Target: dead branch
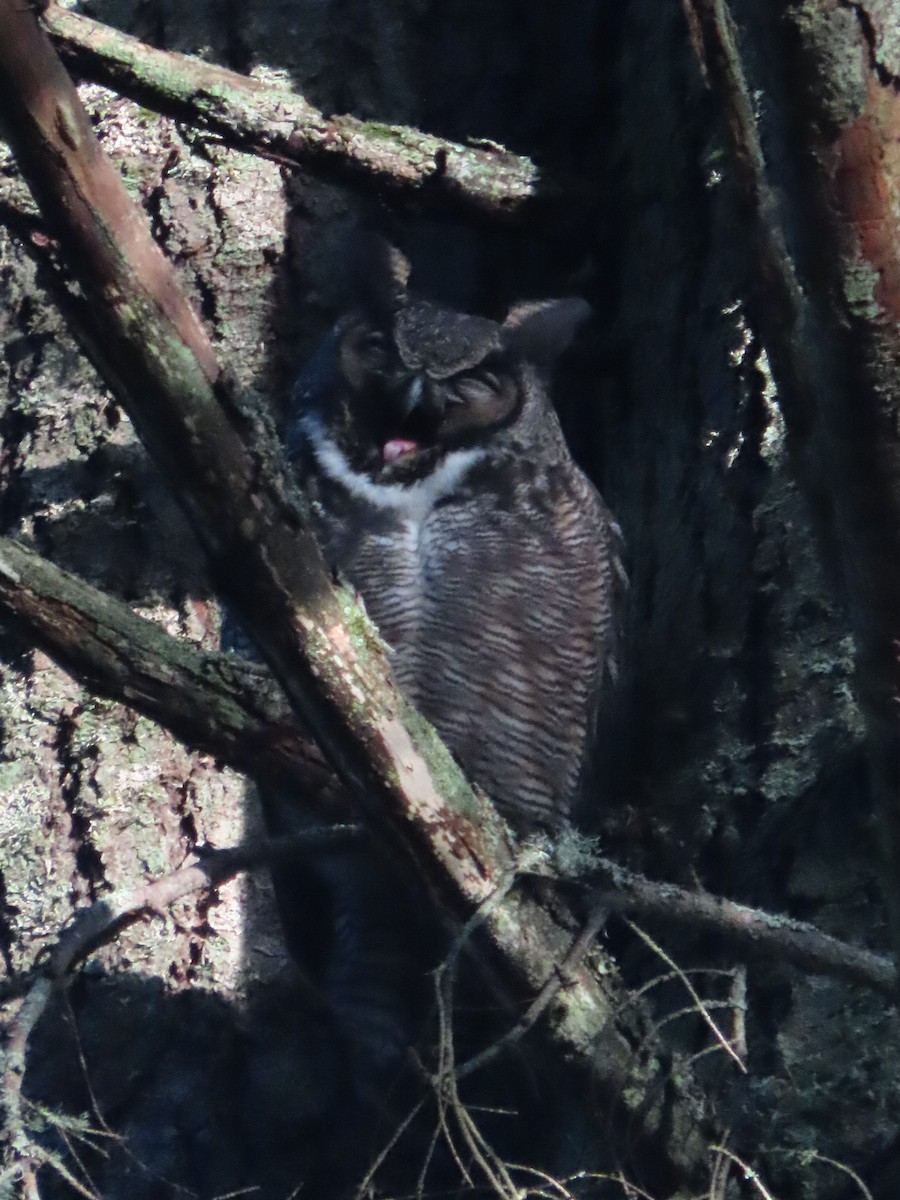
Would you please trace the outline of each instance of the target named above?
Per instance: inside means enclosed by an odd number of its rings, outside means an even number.
[[[647,932],[631,921],[627,921],[629,928],[670,970],[687,992],[691,1002],[689,1007],[667,1017],[666,1021],[683,1013],[693,1013],[699,1016],[708,1028],[714,1043],[728,1055],[742,1073],[747,1073],[747,1068],[711,1015],[710,1004],[704,1001],[686,973]]]
[[[561,988],[565,987],[573,969],[580,967],[588,951],[592,947],[606,920],[607,909],[598,904],[573,942],[566,956],[559,964],[556,976],[548,980],[541,992],[536,996],[517,1023],[492,1044],[454,1069],[454,1079],[459,1080],[483,1068],[520,1040],[539,1020],[553,1001]],[[443,1009],[449,1012],[449,989],[445,995]],[[437,983],[439,1000],[442,992],[440,971]],[[440,1080],[435,1078],[435,1087],[439,1086]],[[447,971],[446,962],[440,970]]]
[[[163,725],[188,744],[211,754],[254,777],[289,779],[307,794],[315,793],[317,806],[327,812],[339,785],[305,727],[296,716],[266,666],[226,654],[206,653],[132,612],[128,606],[49,562],[32,550],[7,539],[0,539],[0,607],[16,618],[32,641],[96,692],[126,704]]]
[[[148,107],[220,136],[229,145],[308,170],[322,177],[414,203],[419,207],[500,218],[529,219],[561,197],[561,190],[543,176],[530,160],[492,145],[461,145],[408,127],[363,121],[351,116],[326,116],[298,94],[185,55],[161,51],[89,18],[51,5],[42,18],[65,61],[76,74],[115,90]]]
[[[300,784],[323,813],[341,811],[334,776],[311,743],[265,667],[229,655],[204,653],[133,613],[126,605],[48,562],[30,549],[0,538],[0,605],[18,618],[36,644],[102,694],[135,707],[190,744],[202,748],[250,774],[284,778]],[[768,956],[814,972],[833,974],[890,993],[896,984],[891,960],[824,934],[810,925],[705,893],[689,892],[674,885],[654,882],[605,858],[593,863],[593,883],[607,889],[598,895],[597,909],[646,916],[696,932],[715,932],[741,953]],[[571,951],[529,1007],[520,1032],[531,1026],[568,977],[565,968]],[[471,918],[480,924],[490,908]]]
[[[891,959],[831,937],[803,922],[745,906],[712,894],[689,892],[674,885],[653,882],[607,859],[599,859],[594,880],[611,889],[597,894],[596,902],[614,912],[637,914],[659,919],[668,926],[676,925],[696,933],[710,932],[718,934],[739,953],[765,956],[793,964],[811,972],[839,976],[892,995],[897,985],[896,969]]]
[[[301,709],[341,772],[364,797],[386,789],[400,799],[400,778],[412,776],[412,791],[427,809],[436,796],[432,769],[418,755],[424,747],[448,770],[450,783],[465,796],[467,788],[429,731],[413,740],[402,732],[400,699],[386,678],[384,655],[375,634],[351,638],[342,621],[351,611],[349,597],[334,590],[302,512],[288,492],[274,439],[240,404],[218,366],[203,329],[178,292],[170,268],[130,204],[119,177],[103,155],[67,76],[28,12],[3,0],[10,36],[4,40],[6,110],[18,154],[50,225],[69,255],[90,303],[81,310],[97,361],[133,419],[147,447],[172,482],[202,540],[218,583],[245,617],[293,701]],[[139,395],[129,395],[128,379],[141,379]],[[486,807],[469,794],[472,811]],[[372,691],[372,706],[360,702]],[[493,836],[504,840],[496,821]],[[483,877],[477,890],[491,888]],[[483,872],[475,865],[473,883]],[[445,844],[447,858],[456,853]]]
[[[20,621],[34,642],[98,693],[125,703],[162,724],[187,743],[211,753],[253,776],[280,777],[298,783],[322,814],[343,813],[335,779],[265,667],[230,655],[205,653],[133,613],[128,606],[55,566],[33,551],[7,539],[0,539],[0,605]],[[889,959],[831,937],[809,925],[705,893],[690,892],[670,884],[656,883],[605,858],[593,861],[593,883],[607,889],[599,895],[599,909],[651,917],[696,932],[715,932],[742,954],[767,955],[810,971],[837,975],[889,993],[895,985],[895,971]],[[532,1003],[544,1011],[549,982]],[[553,978],[554,991],[562,986],[565,958]],[[480,923],[488,909],[471,918]]]
[[[37,1185],[37,1173],[44,1160],[42,1152],[28,1135],[22,1090],[25,1075],[26,1057],[30,1036],[44,1010],[52,992],[52,983],[47,977],[41,977],[34,984],[21,1003],[15,1017],[7,1031],[2,1073],[0,1073],[0,1103],[4,1116],[4,1126],[0,1133],[0,1143],[3,1147],[0,1187],[15,1178],[18,1182],[19,1194],[26,1200],[40,1200]]]
[[[0,0],[0,103],[17,160],[88,301],[82,312],[95,363],[129,415],[148,450],[180,499],[201,541],[220,591],[238,611],[296,710],[308,724],[339,775],[382,834],[401,846],[449,911],[462,914],[476,910],[515,864],[514,841],[490,803],[470,788],[432,729],[414,715],[389,679],[383,647],[348,594],[333,588],[302,508],[284,479],[274,438],[242,403],[220,369],[199,321],[178,292],[173,274],[99,146],[78,97],[31,9],[11,0]],[[690,1177],[703,1157],[703,1125],[686,1097],[674,1098],[668,1114],[678,1109],[678,1139],[666,1140],[659,1112],[648,1119],[637,1094],[620,1094],[629,1047],[614,1029],[616,971],[607,960],[601,972],[579,967],[551,1003],[547,1026],[565,1053],[585,1070],[606,1102],[628,1111],[652,1148],[651,1164],[659,1181]],[[569,945],[568,922],[524,889],[514,889],[484,923],[495,957],[514,994],[530,997],[554,974]],[[594,1052],[600,1031],[605,1031],[604,1054]]]

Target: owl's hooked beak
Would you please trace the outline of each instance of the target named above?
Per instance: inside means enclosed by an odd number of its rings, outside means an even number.
[[[382,451],[384,465],[388,465],[403,457],[415,454],[423,449],[423,442],[427,443],[429,425],[443,414],[434,390],[423,375],[417,373],[397,397],[396,412],[398,422],[397,435],[384,443]]]
[[[423,379],[421,375],[415,375],[403,392],[399,407],[401,420],[404,424],[415,411],[423,406],[423,400],[425,396],[425,388]]]
[[[415,426],[439,422],[444,414],[444,405],[440,388],[425,374],[415,374],[398,399],[398,410],[401,426],[405,427],[412,422]]]

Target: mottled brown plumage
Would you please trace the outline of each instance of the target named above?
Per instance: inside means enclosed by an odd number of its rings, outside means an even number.
[[[583,301],[565,300],[519,306],[502,324],[440,308],[408,294],[404,280],[388,274],[370,281],[369,298],[360,310],[343,319],[303,375],[295,392],[289,448],[312,502],[326,559],[360,594],[389,647],[397,681],[414,704],[431,720],[472,781],[483,788],[519,835],[559,829],[571,815],[583,784],[599,704],[615,673],[618,612],[622,581],[617,528],[597,491],[569,456],[547,389],[546,374],[588,311]],[[375,844],[367,843],[351,851],[328,853],[275,877],[291,952],[315,979],[327,1002],[340,1044],[345,1083],[340,1112],[368,1127],[401,1073],[407,1046],[422,1039],[433,971],[445,942],[429,905]],[[280,833],[300,819],[293,797],[266,796],[269,826]],[[345,1170],[354,1156],[341,1150]]]
[[[542,376],[587,312],[581,301],[565,300],[517,308],[503,325],[439,308],[398,291],[387,310],[356,314],[340,324],[329,349],[331,369],[318,368],[300,389],[299,453],[317,506],[325,557],[359,592],[390,648],[396,678],[410,699],[433,722],[472,780],[480,785],[519,832],[555,827],[572,812],[589,753],[599,697],[615,672],[617,619],[621,580],[615,524],[596,490],[569,455]]]

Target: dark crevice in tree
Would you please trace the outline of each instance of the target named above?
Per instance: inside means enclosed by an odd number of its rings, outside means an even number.
[[[91,747],[78,747],[79,727],[79,713],[70,715],[63,714],[58,722],[55,747],[58,758],[61,791],[70,820],[70,836],[76,845],[75,857],[76,867],[91,900],[96,898],[105,881],[103,861],[92,840],[91,821],[85,805],[85,792],[90,786]],[[82,888],[76,884],[76,895]]]

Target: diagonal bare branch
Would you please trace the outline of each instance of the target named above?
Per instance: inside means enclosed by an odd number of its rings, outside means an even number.
[[[289,778],[300,785],[327,814],[339,785],[315,744],[265,666],[230,655],[204,652],[137,615],[125,604],[58,567],[22,544],[0,537],[0,607],[20,622],[29,638],[98,693],[123,702],[164,725],[189,745],[210,753],[254,777]]]

